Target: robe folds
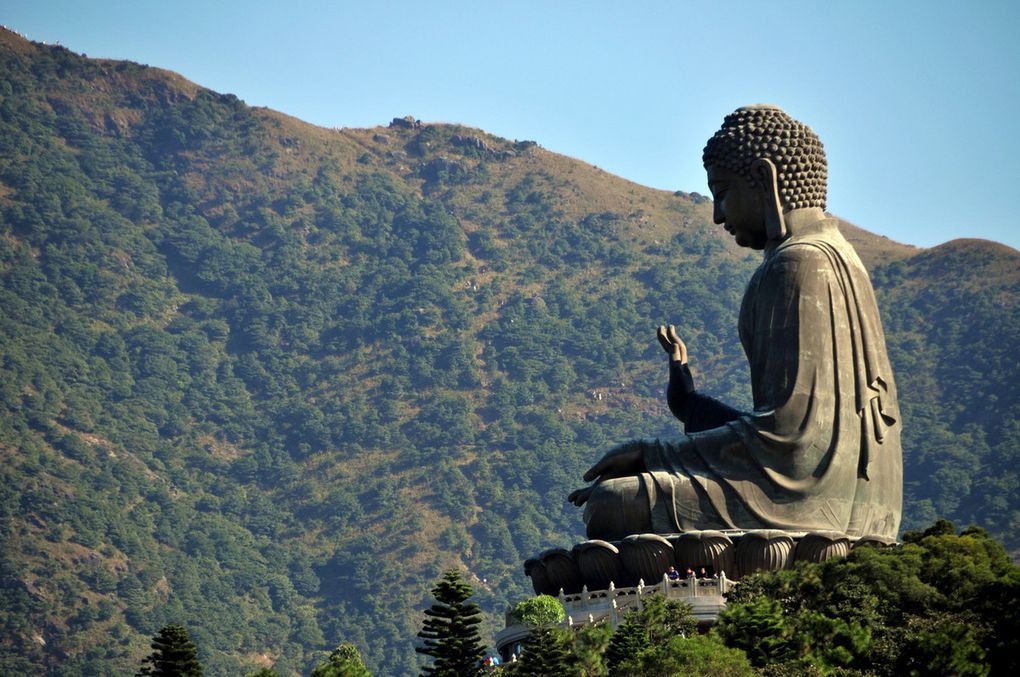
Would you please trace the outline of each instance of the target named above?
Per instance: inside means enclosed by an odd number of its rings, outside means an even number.
[[[834,220],[827,219],[803,226],[781,243],[766,250],[763,261],[747,286],[740,312],[740,338],[749,362],[754,410],[716,427],[668,440],[641,440],[630,443],[640,445],[647,472],[636,476],[639,499],[648,501],[652,529],[659,534],[702,529],[774,528],[795,531],[834,530],[853,536],[897,537],[902,509],[902,458],[897,397],[880,318],[870,279],[852,246],[841,235]]]

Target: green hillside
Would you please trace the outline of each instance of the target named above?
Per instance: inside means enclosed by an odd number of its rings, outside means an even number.
[[[507,141],[467,127],[400,122],[373,129],[322,129],[196,86],[171,73],[126,62],[93,60],[0,31],[0,649],[0,673],[119,674],[136,670],[153,633],[168,622],[186,625],[210,674],[236,674],[270,664],[279,674],[306,673],[321,651],[352,641],[376,674],[411,674],[420,664],[412,646],[433,581],[449,566],[463,571],[495,629],[505,606],[531,592],[520,562],[547,546],[575,543],[583,533],[578,511],[564,501],[585,468],[614,440],[679,430],[664,404],[665,360],[654,338],[655,325],[671,321],[683,328],[702,387],[734,404],[749,405],[746,369],[736,334],[736,309],[757,256],[738,248],[711,220],[711,204],[696,194],[652,191],[526,141]],[[925,527],[935,515],[984,527],[1018,552],[1020,253],[992,243],[961,240],[925,251],[900,245],[847,224],[847,233],[872,267],[904,407],[907,493],[905,528]]]

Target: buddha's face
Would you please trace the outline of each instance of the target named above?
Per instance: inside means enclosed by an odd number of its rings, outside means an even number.
[[[707,169],[709,187],[714,199],[714,223],[722,225],[734,237],[738,245],[758,250],[763,249],[767,241],[763,193],[760,188],[753,188],[746,179],[731,171],[710,165]]]

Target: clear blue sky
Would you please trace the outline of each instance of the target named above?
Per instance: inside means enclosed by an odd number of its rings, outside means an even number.
[[[1020,2],[986,0],[971,2],[869,0],[800,2],[519,2],[363,1],[276,2],[267,0],[0,0],[0,22],[36,40],[54,42],[91,56],[132,60],[173,70],[202,85],[325,126],[375,126],[408,113],[427,121],[461,122],[508,138],[529,139],[644,185],[707,193],[700,157],[703,145],[729,111],[748,103],[775,103],[814,128],[827,147],[830,165],[830,210],[865,228],[903,242],[927,247],[958,237],[982,237],[1020,248],[1017,204],[1020,193]]]

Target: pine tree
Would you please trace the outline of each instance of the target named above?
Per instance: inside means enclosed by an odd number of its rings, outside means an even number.
[[[153,638],[151,643],[152,653],[142,661],[151,665],[144,665],[136,675],[158,677],[202,677],[203,671],[198,659],[196,647],[192,642],[185,627],[181,625],[169,625],[162,628]]]
[[[594,625],[584,625],[579,629],[570,631],[570,650],[571,656],[575,663],[576,674],[585,677],[608,675],[608,669],[605,664],[605,654],[614,631],[607,622]]]
[[[466,677],[478,674],[485,651],[478,633],[477,626],[481,621],[479,609],[476,604],[467,601],[473,593],[472,588],[462,580],[457,572],[449,570],[431,591],[437,602],[424,612],[427,617],[418,636],[424,640],[424,646],[416,647],[415,651],[435,658],[434,665],[423,667],[423,674],[439,677]]]
[[[512,674],[516,677],[559,677],[572,672],[573,659],[566,646],[568,638],[564,636],[564,631],[545,625],[539,625],[532,628],[530,636],[525,643],[524,648],[519,660],[515,665]]]
[[[605,654],[605,660],[610,676],[615,677],[624,673],[619,669],[624,662],[636,659],[639,653],[649,647],[650,643],[646,629],[640,623],[628,620],[620,624],[614,632]]]

